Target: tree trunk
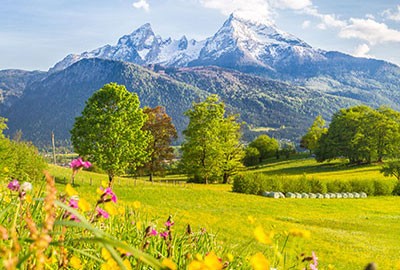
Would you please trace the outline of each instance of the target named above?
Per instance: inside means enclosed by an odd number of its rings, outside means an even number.
[[[109,187],[112,188],[114,179],[114,176],[109,174],[108,177],[109,175]]]
[[[223,176],[223,184],[227,184],[229,179],[229,174],[225,172]]]
[[[149,181],[153,183],[153,174],[154,173],[150,172],[149,177]]]

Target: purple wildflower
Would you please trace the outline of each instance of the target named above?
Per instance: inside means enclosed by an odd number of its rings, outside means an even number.
[[[12,191],[19,191],[20,185],[18,181],[19,180],[13,179],[7,186],[7,188],[11,190]]]

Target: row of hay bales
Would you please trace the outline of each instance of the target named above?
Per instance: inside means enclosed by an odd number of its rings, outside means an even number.
[[[301,198],[306,199],[310,198],[323,199],[331,199],[352,198],[357,198],[355,199],[363,198],[367,198],[367,194],[363,192],[357,193],[359,192],[355,192],[331,193],[323,193],[325,194],[317,193],[298,193],[286,192],[288,193],[276,192],[264,191],[261,196],[272,198]]]

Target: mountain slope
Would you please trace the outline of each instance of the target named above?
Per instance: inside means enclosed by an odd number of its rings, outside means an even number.
[[[5,113],[9,120],[9,135],[21,128],[24,135],[24,139],[31,140],[38,145],[50,144],[50,131],[54,131],[57,141],[69,140],[70,136],[69,131],[72,127],[74,120],[83,110],[86,100],[97,90],[107,83],[112,82],[125,85],[129,91],[137,93],[143,106],[149,106],[154,107],[158,105],[166,106],[168,115],[179,116],[174,123],[180,131],[187,125],[187,121],[183,116],[184,111],[191,107],[192,101],[205,98],[207,94],[198,88],[179,82],[136,65],[122,62],[98,59],[84,59],[62,71],[50,75],[44,80],[34,83],[26,89],[24,94],[18,102]]]
[[[8,70],[0,70],[0,112],[1,114],[10,107],[21,97],[27,85],[28,85],[34,81],[40,80],[44,78],[46,73],[38,71],[33,71],[15,70],[12,69]]]
[[[131,63],[99,59],[84,59],[62,71],[52,74],[44,80],[35,83],[26,89],[24,95],[6,114],[9,119],[9,130],[11,134],[21,128],[25,138],[39,145],[49,144],[51,131],[55,132],[57,140],[62,141],[69,140],[70,136],[69,132],[74,122],[74,118],[80,114],[84,106],[84,102],[98,89],[107,83],[114,82],[125,85],[129,91],[137,93],[142,105],[154,107],[158,105],[165,106],[167,112],[172,118],[175,125],[180,133],[185,129],[188,121],[183,113],[191,107],[193,102],[197,102],[212,94],[218,94],[225,103],[230,113],[239,114],[241,120],[247,122],[246,135],[249,139],[255,131],[266,131],[275,136],[297,140],[310,124],[315,116],[321,113],[327,118],[339,108],[359,103],[355,99],[339,97],[324,93],[230,70],[214,67],[167,69],[157,66],[153,66],[153,71]]]

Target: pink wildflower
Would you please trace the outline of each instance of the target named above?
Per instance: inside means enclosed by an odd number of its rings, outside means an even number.
[[[18,181],[19,180],[13,179],[7,186],[7,188],[11,190],[12,191],[18,191],[20,187],[20,185]]]
[[[96,208],[97,212],[97,216],[100,217],[109,218],[109,215],[106,211],[99,207]]]
[[[158,231],[157,233],[156,229],[153,228],[149,234],[151,236],[157,236],[158,235]]]
[[[174,222],[170,220],[167,220],[167,222],[165,224],[166,227],[170,227],[174,225]]]
[[[111,200],[115,203],[117,202],[117,198],[115,194],[110,187],[107,187],[105,190],[105,194],[111,196]]]
[[[71,221],[80,222],[80,221],[75,215],[71,214],[70,215],[70,219]]]
[[[77,209],[78,207],[78,201],[73,199],[70,199],[69,204],[70,207],[73,208]]]
[[[88,161],[83,161],[82,158],[79,157],[79,158],[72,160],[70,164],[70,167],[74,169],[75,170],[77,170],[83,167],[86,168],[88,168],[92,166],[92,164]]]
[[[167,238],[169,234],[169,233],[170,232],[167,231],[159,233],[159,236],[165,239],[167,239]]]
[[[314,263],[310,264],[310,269],[313,270],[318,270],[317,265],[318,267],[318,258],[313,250],[312,254],[312,258],[313,262]]]

